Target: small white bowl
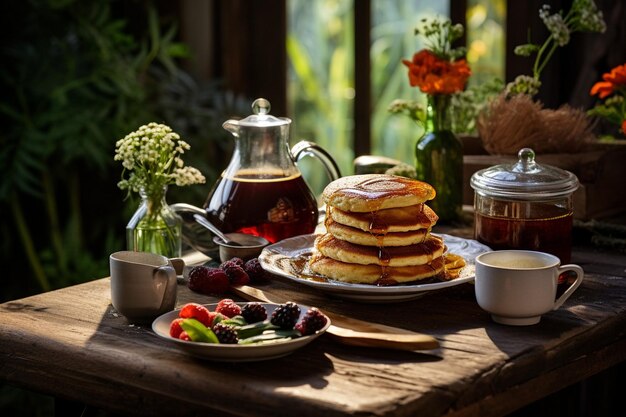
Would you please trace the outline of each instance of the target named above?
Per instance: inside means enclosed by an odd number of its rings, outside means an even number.
[[[245,261],[259,256],[264,247],[271,243],[263,237],[240,233],[228,233],[224,235],[231,240],[240,244],[241,246],[230,245],[223,242],[223,240],[216,236],[213,238],[213,242],[217,244],[219,248],[220,261],[223,262],[227,261],[235,257],[240,258]]]

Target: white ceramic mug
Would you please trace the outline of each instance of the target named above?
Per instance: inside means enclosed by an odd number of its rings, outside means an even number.
[[[475,291],[477,301],[481,308],[490,313],[495,322],[511,325],[531,325],[539,322],[542,315],[550,311],[558,309],[572,294],[580,285],[583,280],[584,272],[580,266],[572,264],[560,266],[560,259],[553,255],[541,252],[518,250],[500,250],[481,254],[476,258]],[[576,279],[557,300],[556,297],[559,275],[567,271],[572,271],[576,273]]]
[[[160,315],[171,310],[175,307],[177,295],[177,275],[172,263],[167,257],[151,253],[128,251],[121,251],[110,254],[111,294],[111,299],[113,307],[130,321],[139,323],[148,322]]]

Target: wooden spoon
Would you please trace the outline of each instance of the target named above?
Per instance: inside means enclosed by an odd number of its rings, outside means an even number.
[[[325,315],[331,320],[331,325],[326,333],[339,342],[349,345],[367,347],[375,347],[410,351],[435,349],[439,347],[438,341],[432,336],[418,333],[404,329],[368,322],[338,314],[324,311]],[[282,303],[288,300],[253,287],[243,285],[239,286],[231,286],[231,291],[247,300],[274,303]]]

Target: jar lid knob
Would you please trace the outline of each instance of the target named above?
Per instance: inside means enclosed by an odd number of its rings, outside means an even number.
[[[535,160],[535,152],[530,148],[523,148],[518,151],[518,158],[517,169],[514,168],[515,171],[527,172],[534,171],[537,167]]]
[[[261,115],[265,115],[270,113],[271,107],[270,103],[267,99],[261,98],[257,98],[252,104],[252,109],[254,114]]]

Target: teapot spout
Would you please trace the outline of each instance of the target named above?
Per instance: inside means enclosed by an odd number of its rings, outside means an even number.
[[[226,130],[228,131],[236,137],[239,137],[239,130],[240,126],[238,121],[236,120],[227,120],[227,121],[223,123],[222,127]]]

